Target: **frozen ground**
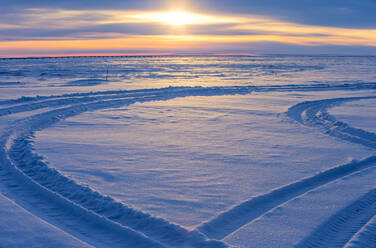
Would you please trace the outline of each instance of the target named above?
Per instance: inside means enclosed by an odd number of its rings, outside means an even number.
[[[0,213],[2,217],[0,243],[12,247],[179,247],[375,247],[376,179],[375,133],[376,57],[155,57],[151,58],[64,58],[30,60],[0,60],[0,133],[1,190]],[[27,218],[23,224],[6,227],[5,220],[16,223]],[[107,66],[110,72],[109,81],[104,80]]]

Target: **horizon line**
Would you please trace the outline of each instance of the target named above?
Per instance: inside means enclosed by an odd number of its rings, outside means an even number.
[[[245,53],[211,53],[213,54],[197,53],[188,54],[182,53],[131,53],[109,54],[105,53],[103,54],[73,54],[63,55],[59,54],[43,55],[34,55],[26,56],[28,55],[10,56],[0,56],[0,59],[4,60],[11,59],[32,59],[67,58],[79,58],[112,57],[173,57],[201,57],[205,56],[210,57],[210,56],[215,57],[215,56],[220,57],[220,56],[227,57],[225,56],[232,57],[230,56],[246,57],[281,56],[297,56],[326,57],[375,57],[376,54],[367,55],[361,54],[303,54],[275,53],[267,54]]]
[[[36,58],[34,59],[41,58],[63,58],[86,57],[141,57],[174,56],[263,56],[263,54],[249,53],[95,53],[89,54],[83,53],[85,54],[54,54],[46,55],[42,54],[28,55],[19,55],[1,56],[0,54],[0,59],[31,59]]]

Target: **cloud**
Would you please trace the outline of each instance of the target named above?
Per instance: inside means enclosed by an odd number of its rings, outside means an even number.
[[[238,42],[273,41],[305,45],[345,45],[376,46],[376,29],[365,29],[299,24],[276,19],[265,16],[253,15],[234,16],[224,15],[211,15],[199,13],[182,12],[178,15],[184,15],[182,26],[176,28],[173,24],[177,17],[167,19],[169,12],[142,11],[85,10],[46,9],[35,8],[26,9],[17,16],[13,15],[12,26],[7,22],[9,16],[0,17],[0,37],[4,40],[25,40],[30,39],[34,40],[59,39],[69,40],[86,39],[119,38],[130,35],[162,36],[187,37],[191,40],[200,41],[204,39],[208,42]]]
[[[182,0],[178,1],[174,0],[113,0],[109,1],[97,0],[66,0],[62,1],[46,0],[0,0],[0,13],[7,13],[10,11],[17,11],[29,8],[57,8],[75,10],[135,10],[159,10],[175,8],[185,8],[194,11],[202,11],[210,13],[222,12],[236,14],[255,14],[267,16],[290,22],[313,25],[317,25],[358,28],[371,28],[376,27],[376,0],[287,0],[251,0],[247,1],[243,0]]]
[[[282,20],[296,23],[314,25],[334,26],[339,27],[364,28],[372,28],[376,27],[376,7],[375,0],[313,0],[252,0],[248,1],[236,0],[205,0],[200,2],[201,8],[227,12],[249,14],[258,14],[273,17]]]
[[[75,10],[82,10],[109,9],[154,9],[162,7],[162,9],[167,1],[161,0],[140,0],[136,1],[132,0],[111,0],[110,2],[101,0],[66,0],[62,1],[50,0],[0,0],[0,4],[3,8],[4,12],[7,9],[13,9],[20,10],[18,9],[37,8],[59,8]]]
[[[328,48],[336,47],[341,51],[345,51],[347,46],[357,52],[367,48],[372,52],[376,46],[376,22],[374,12],[376,8],[375,1],[335,0],[328,1],[294,0],[279,1],[275,0],[230,1],[226,0],[188,0],[183,3],[189,12],[169,12],[176,1],[150,1],[146,0],[134,1],[111,1],[111,5],[98,0],[84,1],[21,0],[17,1],[0,0],[3,7],[0,11],[0,55],[8,51],[45,52],[49,49],[56,52],[69,51],[127,51],[185,51],[189,50],[200,51],[207,49],[231,50],[242,49],[260,49],[262,43],[271,51],[276,49],[269,44],[273,44],[281,49],[303,48],[307,50],[310,46],[313,51],[319,51],[317,47]]]

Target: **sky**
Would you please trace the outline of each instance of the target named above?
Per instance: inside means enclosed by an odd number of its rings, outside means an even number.
[[[44,0],[0,0],[0,57],[57,56],[86,55],[153,54],[247,54],[252,55],[275,54],[321,54],[344,55],[376,55],[376,0],[183,0],[179,1],[165,0],[66,0],[62,1]]]

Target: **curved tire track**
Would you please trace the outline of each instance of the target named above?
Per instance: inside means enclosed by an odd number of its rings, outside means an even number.
[[[222,239],[234,232],[243,226],[250,223],[275,208],[283,204],[312,190],[354,173],[368,168],[376,166],[376,156],[372,156],[362,161],[353,162],[327,170],[315,175],[276,189],[268,193],[254,197],[218,215],[209,221],[196,228],[210,238],[218,239]],[[354,128],[342,122],[337,121],[334,117],[328,114],[327,109],[342,102],[376,98],[375,96],[363,97],[341,98],[311,101],[300,103],[290,108],[286,114],[291,118],[303,124],[323,128],[327,134],[358,144],[372,148],[376,148],[376,134],[371,133],[363,130]]]
[[[23,194],[24,200],[26,193],[30,193],[30,188],[34,189],[42,199],[30,199],[36,194],[29,194],[26,199],[36,202],[42,205],[44,209],[52,209],[61,208],[59,221],[64,221],[64,215],[81,227],[81,232],[92,232],[95,225],[85,224],[82,218],[89,222],[98,223],[109,237],[114,240],[113,233],[122,233],[121,239],[131,247],[226,247],[222,242],[209,240],[199,232],[187,230],[179,226],[130,208],[108,197],[104,196],[65,177],[57,171],[48,167],[39,156],[33,154],[29,139],[35,131],[45,128],[63,119],[85,112],[106,108],[119,107],[137,102],[141,102],[172,99],[178,97],[244,94],[248,94],[250,89],[241,87],[207,88],[198,87],[192,88],[172,88],[121,93],[113,97],[98,98],[86,97],[77,99],[73,104],[70,98],[66,99],[50,100],[35,103],[32,107],[28,104],[16,106],[16,108],[8,108],[3,110],[5,114],[18,113],[23,110],[28,111],[51,106],[51,101],[60,108],[27,117],[18,121],[1,136],[1,145],[0,154],[2,162],[2,167],[7,177],[11,175],[12,181],[8,186],[16,194]],[[76,220],[69,215],[70,211],[75,217],[85,216]],[[52,214],[56,215],[55,211],[50,211],[50,218]]]
[[[316,175],[274,190],[270,193],[253,198],[237,206],[202,225],[197,230],[188,231],[179,226],[130,208],[77,183],[65,177],[57,171],[48,167],[39,156],[33,153],[30,139],[35,131],[45,128],[61,120],[84,112],[113,107],[118,107],[139,102],[166,100],[178,97],[247,94],[253,91],[263,92],[272,91],[296,91],[374,89],[376,84],[364,85],[353,84],[332,87],[327,85],[301,86],[219,87],[172,87],[160,89],[83,93],[48,97],[22,98],[1,103],[5,108],[0,109],[0,116],[46,108],[54,107],[56,110],[47,111],[20,120],[0,136],[0,155],[2,171],[1,175],[12,196],[32,208],[32,204],[40,204],[48,213],[39,213],[53,222],[66,221],[58,224],[84,239],[94,242],[107,242],[111,240],[122,243],[127,247],[225,247],[224,243],[207,239],[201,232],[210,238],[221,239],[246,224],[276,207],[311,190],[358,171],[374,166],[376,160],[375,156],[359,162],[355,162],[327,170]],[[319,103],[319,108],[309,108],[313,104],[291,108],[287,114],[299,121],[308,119],[302,116],[302,112],[311,116],[314,112],[318,119],[324,120],[326,126],[336,121],[323,110],[337,102],[332,98],[327,105]],[[343,129],[338,129],[339,134],[343,133],[349,136],[358,136],[352,142],[370,146],[374,145],[374,136],[366,140],[369,133],[362,134],[359,130],[347,126]],[[317,115],[316,109],[322,111]]]
[[[289,109],[286,114],[291,118],[297,121],[301,124],[321,128],[327,134],[353,143],[358,144],[375,149],[376,147],[376,134],[360,129],[354,128],[347,124],[337,120],[327,112],[327,109],[346,102],[369,99],[376,99],[376,96],[369,96],[367,97],[360,97],[342,98],[328,99],[316,101],[309,101],[297,104]]]

